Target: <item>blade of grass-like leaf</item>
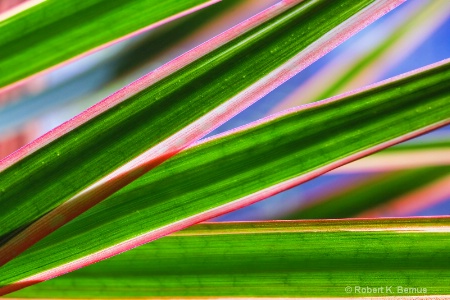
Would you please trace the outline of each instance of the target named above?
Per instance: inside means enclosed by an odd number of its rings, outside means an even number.
[[[95,64],[91,68],[69,80],[35,96],[23,98],[2,108],[0,112],[0,133],[12,127],[19,126],[36,116],[57,105],[65,104],[69,102],[78,102],[83,101],[83,107],[87,108],[138,78],[146,72],[135,70],[138,66],[143,66],[147,60],[154,60],[163,52],[167,51],[170,47],[189,36],[205,23],[211,23],[211,19],[222,19],[217,16],[238,5],[243,0],[227,0],[205,8],[187,17],[180,19],[169,28],[160,28],[156,30],[147,38],[134,44],[115,55]],[[110,84],[100,92],[101,96],[97,95],[95,101],[85,96],[109,80],[112,80],[114,84]],[[124,74],[134,72],[124,80]],[[205,42],[214,35],[204,39]],[[147,71],[152,69],[147,66]]]
[[[202,10],[186,18],[184,22],[179,22],[174,26],[158,37],[158,44],[156,45],[150,41],[145,42],[147,47],[139,46],[133,55],[128,56],[124,61],[120,61],[122,72],[134,66],[141,74],[145,74],[150,66],[157,64],[161,61],[167,61],[177,57],[194,45],[198,45],[210,39],[224,31],[278,2],[277,0],[227,0]],[[159,50],[159,54],[152,59],[148,59],[146,47],[158,48],[164,48]],[[144,63],[142,58],[146,58],[148,61]],[[135,59],[141,57],[141,59]]]
[[[446,172],[446,176],[442,176],[430,184],[423,186],[421,186],[398,198],[374,208],[363,211],[357,215],[363,217],[390,216],[405,216],[417,214],[419,211],[431,206],[435,205],[450,198],[450,172]],[[446,212],[442,212],[443,215]]]
[[[190,297],[194,296],[237,297],[259,296],[274,297],[328,297],[369,296],[445,295],[449,293],[450,262],[448,258],[450,245],[450,218],[380,219],[361,219],[276,222],[208,223],[195,226],[102,262],[12,294],[7,297],[61,298],[98,297]],[[380,288],[393,287],[388,291],[360,293],[354,288],[366,286]],[[397,287],[415,289],[411,291],[399,291]],[[345,289],[348,285],[352,288],[351,292]]]
[[[26,10],[3,21],[0,25],[0,47],[1,51],[0,62],[0,91],[18,84],[26,78],[59,65],[63,63],[91,52],[133,35],[171,21],[219,1],[213,0],[158,1],[154,0],[111,1],[103,0],[76,1],[68,0],[52,0],[42,2]]]
[[[0,293],[6,293],[60,275],[125,251],[186,227],[245,206],[290,188],[346,163],[397,143],[450,123],[450,112],[448,106],[449,91],[446,84],[450,76],[450,60],[442,62],[366,88],[273,116],[231,132],[202,142],[181,153],[118,192],[46,238],[12,261],[0,268]],[[15,248],[2,247],[3,254]]]
[[[450,2],[430,0],[431,1],[418,1],[411,6],[401,15],[384,25],[386,31],[391,30],[374,48],[360,54],[351,52],[355,52],[352,48],[342,54],[328,64],[284,100],[271,110],[274,113],[292,107],[330,97],[337,94],[370,84],[380,79],[383,73],[400,61],[414,50],[447,20],[450,15]],[[360,40],[363,49],[367,48],[367,40]]]
[[[332,218],[341,218],[354,217],[365,211],[379,207],[403,197],[409,194],[434,184],[450,174],[450,167],[435,167],[433,168],[427,168],[402,171],[385,174],[371,178],[348,189],[344,189],[336,194],[327,195],[325,198],[313,200],[302,207],[297,211],[281,218],[283,219],[309,219]],[[422,200],[428,202],[428,196]]]
[[[40,93],[35,88],[31,89],[36,83],[27,82],[27,89],[20,89],[21,96],[17,95],[19,91],[12,90],[7,93],[0,94],[0,126],[0,155],[0,159],[5,157],[40,136],[44,129],[42,125],[48,123],[39,119],[29,122],[33,118],[39,117],[46,118],[40,114],[51,113],[52,123],[60,123],[71,118],[80,112],[116,91],[125,85],[137,79],[155,66],[182,54],[184,49],[208,40],[223,31],[237,24],[274,3],[274,0],[227,0],[205,8],[173,23],[169,26],[153,31],[151,35],[138,41],[127,41],[128,46],[115,54],[109,49],[112,55],[105,57],[105,50],[99,62],[98,54],[89,56],[90,63],[85,60],[80,61],[73,65],[89,64],[88,68],[83,72],[68,78],[62,83],[58,80],[53,80],[64,70],[59,70],[45,77],[46,84],[41,83],[38,88],[43,90],[45,85],[46,92]],[[13,100],[20,100],[13,103],[5,103]],[[172,50],[176,47],[178,52]]]
[[[0,234],[3,243],[8,242],[7,246],[1,248],[0,265],[12,258],[31,245],[66,222],[128,184],[188,145],[206,134],[254,102],[377,18],[400,4],[405,0],[366,0],[362,1],[344,0],[337,1],[313,0],[308,1],[292,0],[281,2],[188,52],[116,93],[1,161],[0,186]],[[32,222],[33,224],[17,234]]]

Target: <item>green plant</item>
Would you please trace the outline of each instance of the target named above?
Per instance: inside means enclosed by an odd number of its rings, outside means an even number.
[[[342,165],[450,123],[449,96],[450,62],[446,60],[403,75],[322,101],[288,110],[240,128],[197,142],[204,136],[278,86],[354,34],[404,1],[400,0],[366,0],[360,1],[293,0],[282,1],[148,74],[2,160],[0,167],[0,293],[28,297],[245,296],[347,296],[346,286],[378,287],[392,285],[403,287],[408,295],[443,294],[449,292],[443,278],[448,278],[447,246],[449,239],[448,218],[234,223],[198,225],[105,261],[26,289],[22,288],[86,266],[201,222],[261,200],[311,179]],[[0,45],[15,44],[0,60],[0,71],[10,70],[11,64],[25,67],[2,78],[4,88],[42,69],[59,63],[53,55],[31,58],[37,48],[21,45],[30,41],[20,37],[33,34],[20,31],[44,12],[58,11],[57,20],[49,19],[47,26],[64,25],[51,35],[32,27],[41,34],[34,37],[49,49],[53,42],[64,46],[72,38],[68,29],[105,29],[105,24],[95,19],[76,19],[80,11],[93,13],[93,8],[106,18],[113,18],[123,8],[133,8],[127,1],[86,1],[72,9],[73,0],[44,2],[10,19],[0,29]],[[135,6],[157,5],[152,23],[197,5],[205,1],[168,1],[133,0]],[[64,59],[69,59],[95,46],[75,52],[63,51]],[[130,18],[131,31],[148,26]],[[119,38],[129,31],[100,40],[100,44]],[[442,166],[439,174],[433,173],[431,181],[449,171]],[[393,268],[393,264],[406,257],[400,264],[401,273]],[[361,278],[369,269],[372,275]],[[389,296],[387,289],[378,293]]]

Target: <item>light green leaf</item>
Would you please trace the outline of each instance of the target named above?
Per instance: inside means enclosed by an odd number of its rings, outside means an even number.
[[[176,297],[200,296],[217,297],[329,297],[418,296],[447,295],[450,291],[448,280],[450,273],[450,261],[447,256],[450,245],[450,218],[413,219],[387,219],[323,221],[232,223],[219,223],[201,224],[122,254],[113,258],[12,294],[7,297],[41,298]]]

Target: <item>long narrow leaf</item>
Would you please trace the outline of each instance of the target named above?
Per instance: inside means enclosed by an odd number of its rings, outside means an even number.
[[[164,27],[154,31],[147,37],[136,42],[114,55],[94,64],[92,67],[62,83],[58,82],[55,86],[47,86],[45,91],[36,95],[19,97],[14,102],[2,107],[0,111],[0,134],[8,129],[22,125],[31,119],[54,108],[59,105],[65,105],[72,102],[86,108],[90,106],[116,91],[125,85],[137,79],[151,69],[148,65],[149,61],[155,64],[155,60],[160,59],[161,55],[173,47],[180,47],[179,43],[195,33],[199,28],[212,26],[211,21],[221,20],[223,14],[244,1],[240,0],[227,0],[205,8],[172,24],[169,28]],[[240,22],[236,21],[227,27],[231,27]],[[202,41],[206,41],[215,35],[212,35]],[[49,74],[50,82],[54,75]],[[2,103],[0,93],[0,105],[7,103]],[[60,120],[65,120],[63,115]],[[108,82],[107,86],[102,85]]]
[[[371,49],[358,53],[351,48],[334,59],[271,110],[274,113],[295,106],[320,100],[373,83],[380,79],[384,73],[392,68],[406,57],[444,23],[450,17],[450,3],[447,1],[425,0],[418,1],[407,7],[405,12],[394,17],[398,18],[382,24],[385,27],[379,28],[379,32],[389,32],[382,35],[383,39]],[[359,43],[361,49],[367,49],[367,39],[362,39]]]
[[[0,23],[0,89],[69,60],[109,44],[120,39],[154,27],[195,11],[218,1],[219,0],[185,0],[181,1],[171,0],[162,1],[150,0],[117,1],[99,0],[87,0],[83,1],[63,0],[46,0]]]
[[[7,297],[57,298],[178,297],[198,296],[219,297],[320,297],[425,296],[433,300],[435,295],[447,295],[450,291],[448,280],[450,276],[450,262],[448,258],[450,246],[450,218],[413,219],[351,219],[336,221],[265,222],[247,223],[214,223],[198,225],[102,262],[12,294]]]
[[[364,89],[283,113],[232,132],[203,142],[176,156],[123,189],[51,235],[12,261],[0,268],[0,293],[6,293],[37,282],[49,279],[127,250],[186,227],[255,202],[299,184],[346,163],[433,129],[450,123],[449,92],[447,82],[450,78],[450,60],[439,63]],[[14,249],[5,247],[3,251]]]
[[[362,1],[344,0],[335,1],[315,0],[306,1],[292,0],[279,3],[181,56],[123,89],[3,160],[0,166],[0,243],[9,243],[0,250],[0,265],[4,263],[49,233],[139,177],[177,152],[201,137],[257,100],[350,36],[405,0],[366,0]]]

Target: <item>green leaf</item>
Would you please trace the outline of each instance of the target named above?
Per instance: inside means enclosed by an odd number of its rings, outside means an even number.
[[[450,291],[448,280],[450,273],[450,261],[447,256],[450,245],[450,218],[410,219],[388,219],[280,222],[230,223],[219,223],[201,224],[122,254],[113,258],[12,294],[7,297],[59,298],[158,297],[186,297],[190,296],[229,297],[261,296],[272,297],[332,297],[415,296],[447,295]],[[361,288],[377,288],[374,292],[361,293]]]
[[[49,236],[14,260],[0,268],[0,285],[6,286],[0,292],[9,291],[62,274],[137,246],[183,228],[252,203],[292,187],[350,161],[435,128],[450,123],[450,113],[448,105],[449,90],[446,83],[450,78],[450,60],[404,75],[357,92],[308,105],[245,127],[235,132],[199,144],[177,155]]]
[[[359,82],[359,87],[377,80],[379,78],[374,78],[373,74],[380,76],[383,72],[379,69],[381,64],[388,68],[393,66],[383,61],[386,57],[393,56],[393,61],[397,61],[407,51],[396,48],[403,43],[413,45],[419,46],[419,43],[408,42],[414,38],[417,39],[418,35],[431,34],[435,28],[436,18],[440,18],[442,23],[446,20],[450,10],[450,6],[448,2],[444,1],[431,1],[420,6],[413,16],[407,16],[407,19],[382,42],[377,44],[372,50],[352,62],[347,70],[340,74],[339,78],[326,88],[322,89],[320,93],[313,101],[324,99],[343,92],[350,89],[347,87],[351,85],[351,89],[355,88],[355,81]],[[410,30],[413,28],[420,28],[421,32],[417,33],[418,30]],[[430,26],[431,30],[423,29]],[[418,38],[425,39],[426,35]],[[367,74],[367,79],[363,77]],[[405,52],[400,54],[398,52]]]
[[[52,86],[51,79],[45,91],[36,95],[26,97],[11,105],[3,106],[0,112],[0,133],[20,126],[46,111],[54,109],[56,104],[76,103],[74,106],[87,108],[100,100],[113,93],[125,85],[139,78],[143,73],[143,69],[149,70],[149,63],[155,64],[155,60],[160,60],[166,51],[170,52],[171,47],[180,48],[180,44],[196,34],[199,28],[212,26],[211,20],[221,19],[223,13],[239,7],[243,0],[228,0],[205,8],[201,10],[170,24],[170,26],[164,26],[152,31],[150,35],[132,42],[128,46],[117,53],[91,65],[88,69],[63,82]],[[104,78],[106,85],[102,86],[103,82],[98,78]],[[92,82],[98,82],[98,84],[92,85]],[[92,93],[97,87],[98,90]]]
[[[7,248],[1,248],[0,265],[16,255],[44,236],[137,178],[236,114],[291,77],[310,63],[377,18],[404,1],[400,0],[363,1],[343,0],[336,1],[316,0],[303,1],[297,0],[278,3],[271,8],[212,39],[121,90],[2,161],[0,168],[0,244],[8,242]]]
[[[389,70],[393,68],[406,57],[444,23],[450,15],[450,3],[446,1],[423,0],[415,2],[404,8],[400,15],[395,15],[384,23],[378,30],[386,34],[373,45],[368,45],[367,39],[362,39],[353,47],[364,49],[355,50],[352,46],[328,63],[285,99],[272,109],[272,113],[296,106],[320,100],[376,82]]]
[[[217,1],[194,0],[177,1],[173,0],[160,1],[154,0],[135,0],[125,1],[91,0],[77,1],[69,0],[46,0],[0,23],[0,47],[1,51],[0,60],[0,89],[8,85],[55,66],[82,54],[146,28],[164,23]]]

